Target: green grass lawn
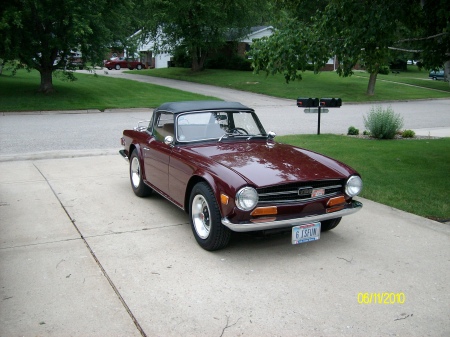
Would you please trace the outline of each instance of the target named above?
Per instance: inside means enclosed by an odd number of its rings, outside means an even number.
[[[447,82],[429,80],[427,71],[420,72],[416,69],[396,75],[379,75],[376,87],[376,95],[370,97],[365,94],[368,81],[368,73],[356,71],[354,77],[342,78],[333,72],[322,72],[318,74],[307,72],[302,74],[304,80],[286,83],[281,75],[274,76],[262,74],[257,75],[250,72],[222,70],[207,70],[193,74],[189,69],[181,68],[153,69],[130,72],[142,75],[157,76],[215,85],[230,88],[292,99],[299,97],[341,97],[344,103],[437,98],[450,98],[450,88]],[[199,100],[212,98],[154,85],[121,79],[77,73],[75,82],[63,81],[60,75],[54,77],[55,94],[43,95],[36,92],[39,86],[40,78],[37,71],[27,72],[21,69],[14,77],[6,68],[0,78],[0,111],[31,111],[93,109],[154,107],[164,102],[178,100]],[[104,70],[98,70],[100,75]]]
[[[105,76],[96,76],[88,74],[76,74],[77,81],[71,82],[67,81],[57,76],[53,81],[56,92],[47,96],[36,92],[40,82],[39,72],[35,71],[29,73],[23,69],[14,76],[7,72],[0,76],[0,111],[4,112],[13,111],[39,111],[96,109],[103,110],[110,108],[138,108],[143,107],[154,108],[167,101],[218,99],[160,86],[130,80],[113,78]]]
[[[428,79],[428,72],[412,70],[398,75],[378,75],[374,97],[366,95],[369,74],[362,71],[355,72],[355,75],[346,78],[340,77],[334,72],[322,72],[318,74],[309,71],[302,73],[302,80],[286,83],[281,75],[254,74],[250,72],[225,70],[205,70],[196,74],[185,68],[166,68],[162,69],[151,69],[140,71],[126,71],[137,74],[175,79],[219,86],[290,99],[295,99],[299,97],[340,97],[345,102],[367,102],[438,98],[450,98],[450,88],[448,83],[441,81],[433,81]],[[414,84],[414,86],[404,84]]]
[[[404,140],[373,140],[334,135],[295,135],[276,137],[277,141],[287,143],[312,150],[324,154],[348,164],[359,172],[363,178],[364,186],[362,197],[418,215],[438,220],[450,220],[450,208],[448,200],[450,185],[449,173],[450,169],[450,138],[436,139]]]

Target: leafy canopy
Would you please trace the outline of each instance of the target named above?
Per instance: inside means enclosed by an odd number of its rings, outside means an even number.
[[[431,67],[439,67],[449,58],[450,20],[449,8],[450,0],[425,0],[425,5],[421,6],[421,1],[398,0],[394,2],[389,0],[340,0],[318,1],[314,9],[312,2],[304,0],[276,0],[275,4],[282,14],[276,27],[277,31],[273,36],[259,41],[254,44],[250,53],[255,71],[265,71],[269,74],[283,73],[287,81],[302,77],[297,72],[312,68],[316,71],[321,68],[329,57],[336,56],[339,62],[337,71],[340,76],[352,76],[354,66],[359,62],[370,74],[367,94],[374,95],[376,77],[380,68],[399,56],[398,52],[408,52],[411,56],[411,44],[414,43],[423,48],[424,63]],[[440,34],[438,38],[416,38],[427,34]]]
[[[105,57],[107,48],[111,46],[113,41],[119,40],[130,32],[125,29],[131,27],[131,19],[125,15],[134,8],[132,0],[117,1],[113,0],[38,0],[3,0],[0,15],[0,35],[2,39],[0,46],[0,58],[4,61],[16,61],[16,68],[37,69],[41,75],[41,91],[50,93],[53,89],[52,80],[52,73],[58,69],[63,69],[66,75],[73,79],[70,58],[72,52],[81,52],[84,62],[90,61],[94,64],[100,64]]]

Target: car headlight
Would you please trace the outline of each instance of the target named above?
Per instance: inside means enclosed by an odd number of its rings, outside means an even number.
[[[356,196],[361,192],[363,185],[363,183],[360,177],[358,176],[351,176],[347,181],[345,188],[345,192],[348,196],[352,197]]]
[[[258,201],[258,194],[256,190],[254,188],[250,187],[244,187],[237,192],[236,197],[236,204],[238,208],[244,211],[248,211],[251,210],[257,205]]]

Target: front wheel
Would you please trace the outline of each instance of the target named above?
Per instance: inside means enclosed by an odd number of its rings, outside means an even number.
[[[321,222],[321,232],[328,231],[335,228],[340,222],[342,218],[343,217],[339,217],[339,218],[332,219],[324,221]]]
[[[137,70],[141,70],[142,69],[142,65],[140,64],[139,63],[136,67]]]
[[[121,68],[122,67],[118,64],[116,64],[115,67],[116,70],[120,70]]]
[[[195,185],[190,194],[189,209],[190,221],[193,233],[198,244],[205,250],[212,251],[221,249],[227,246],[230,240],[231,235],[231,231],[221,223],[221,217],[219,208],[217,204],[216,199],[212,190],[208,184],[202,182]]]
[[[150,187],[145,184],[143,180],[143,176],[140,162],[137,150],[135,149],[132,153],[130,160],[130,166],[129,170],[130,176],[130,180],[133,191],[137,196],[141,197],[145,197],[151,194],[152,190]]]

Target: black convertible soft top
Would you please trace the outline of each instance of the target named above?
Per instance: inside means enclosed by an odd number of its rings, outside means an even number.
[[[193,111],[212,110],[241,110],[252,111],[254,110],[237,102],[213,101],[183,101],[179,102],[169,102],[165,103],[158,107],[155,111],[164,111],[171,112],[175,114],[183,112]]]

